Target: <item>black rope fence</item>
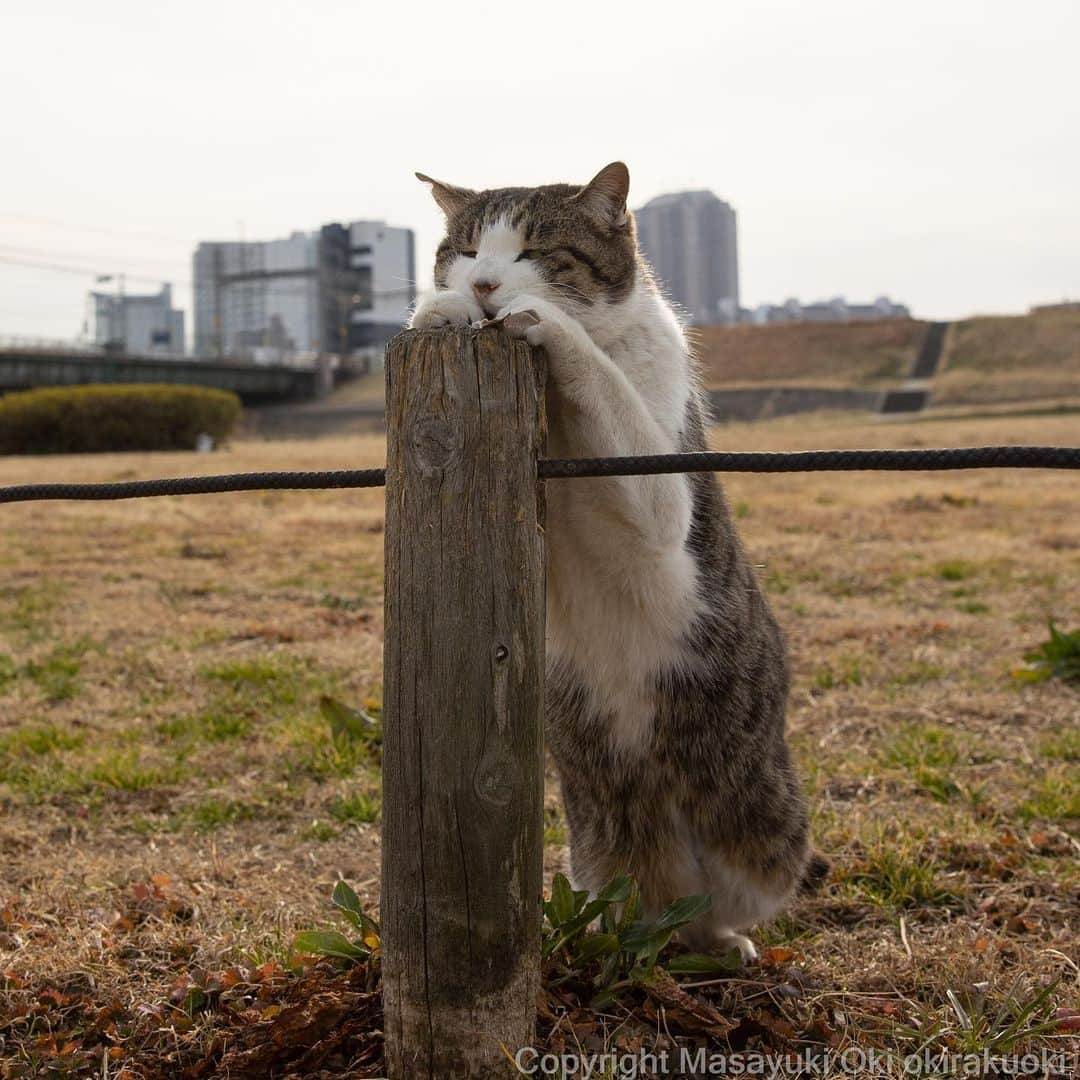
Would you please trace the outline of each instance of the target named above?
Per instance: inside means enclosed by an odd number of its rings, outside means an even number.
[[[581,478],[703,472],[728,472],[780,473],[834,471],[931,471],[998,468],[1080,469],[1080,448],[1043,446],[992,446],[968,448],[836,450],[781,452],[714,452],[584,459],[546,459],[538,462],[539,479]],[[115,500],[161,496],[269,490],[372,488],[385,486],[385,468],[358,470],[261,472],[100,483],[39,483],[0,488],[0,504],[44,500]]]

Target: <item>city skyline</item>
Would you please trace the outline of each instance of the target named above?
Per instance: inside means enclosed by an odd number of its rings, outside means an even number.
[[[193,352],[202,359],[245,354],[269,361],[291,353],[320,351],[346,354],[384,343],[406,323],[416,287],[398,281],[414,277],[415,254],[413,231],[377,220],[327,224],[311,232],[293,231],[288,237],[253,241],[202,241],[192,259],[195,298]]]
[[[1065,133],[1080,126],[1080,102],[1071,87],[1071,44],[1080,33],[1080,8],[1043,0],[1021,11],[1002,3],[912,4],[886,17],[869,17],[863,4],[771,4],[719,13],[676,2],[643,33],[599,10],[555,3],[543,21],[492,8],[511,57],[500,67],[480,50],[486,8],[466,25],[450,9],[382,10],[325,2],[314,16],[274,5],[194,3],[171,21],[129,0],[107,0],[91,9],[62,0],[45,10],[27,7],[2,16],[11,49],[0,78],[0,93],[19,105],[0,116],[0,143],[17,166],[0,174],[0,332],[70,336],[82,325],[93,274],[122,272],[142,292],[172,281],[177,305],[192,313],[189,260],[198,240],[274,237],[332,220],[385,219],[416,229],[418,285],[427,286],[442,220],[413,169],[470,187],[585,180],[610,159],[629,163],[634,207],[670,191],[710,189],[739,209],[742,301],[747,307],[792,296],[899,296],[921,317],[954,317],[981,311],[1017,311],[1077,294],[1080,277],[1080,227],[1073,194],[1080,178],[1080,146]],[[610,107],[588,108],[602,86]]]

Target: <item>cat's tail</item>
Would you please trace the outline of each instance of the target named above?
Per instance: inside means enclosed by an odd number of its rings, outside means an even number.
[[[831,865],[828,859],[816,852],[812,852],[804,870],[799,886],[799,891],[802,895],[814,892],[823,884],[831,869]]]

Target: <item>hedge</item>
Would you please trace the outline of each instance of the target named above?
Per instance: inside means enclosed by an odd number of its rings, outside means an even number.
[[[209,434],[217,444],[232,432],[241,412],[239,397],[229,391],[191,386],[138,384],[134,385],[93,385],[35,389],[8,394],[0,399],[0,454],[69,453],[136,450],[194,449],[199,434]]]

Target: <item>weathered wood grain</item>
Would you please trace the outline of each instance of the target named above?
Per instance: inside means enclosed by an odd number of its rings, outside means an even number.
[[[392,1080],[438,1077],[494,1077],[511,1072],[501,1045],[513,1051],[532,1040],[539,978],[539,928],[542,870],[544,575],[542,504],[535,473],[545,434],[542,358],[498,328],[405,332],[387,348],[387,453],[381,918],[387,1071]]]

